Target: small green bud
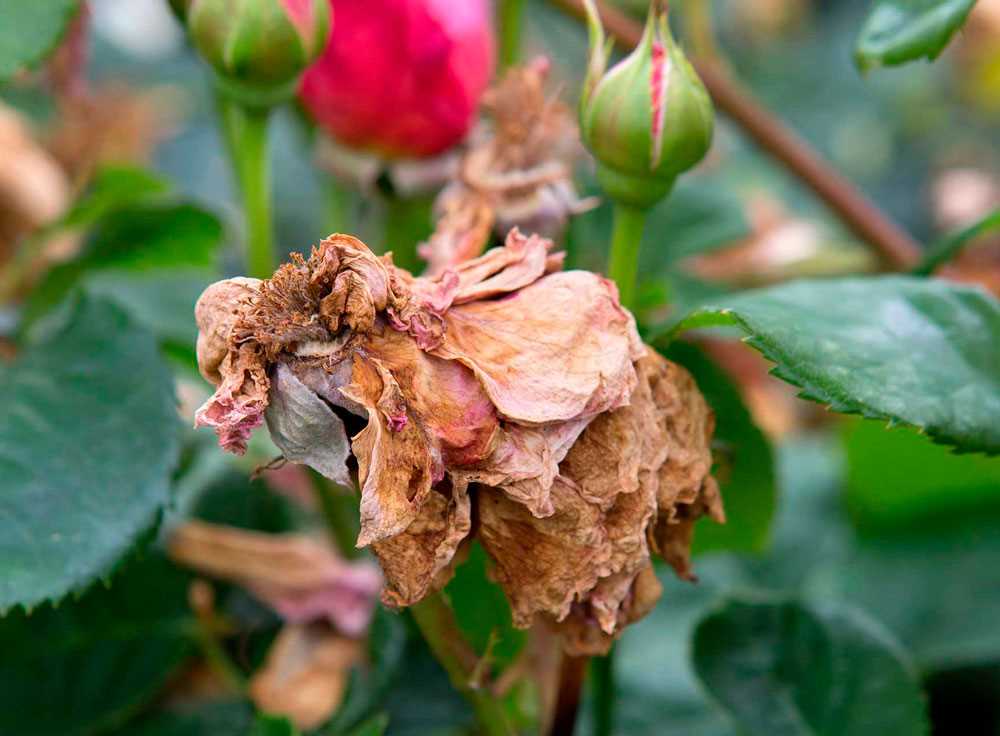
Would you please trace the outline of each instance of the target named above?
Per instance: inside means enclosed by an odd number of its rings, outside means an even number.
[[[221,88],[244,105],[267,107],[282,102],[294,94],[301,74],[323,52],[330,33],[331,13],[329,0],[173,0],[174,6],[184,17],[193,42],[199,52],[214,69]]]
[[[670,33],[666,1],[656,0],[652,3],[642,39],[633,52],[610,70],[606,69],[610,51],[593,0],[585,0],[590,34],[591,56],[580,104],[580,121],[583,140],[597,161],[597,175],[602,186],[613,201],[644,209],[650,207],[668,194],[677,176],[699,162],[708,151],[712,139],[714,112],[709,96],[701,81]]]

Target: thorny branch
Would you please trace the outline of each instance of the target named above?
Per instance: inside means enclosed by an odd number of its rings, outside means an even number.
[[[758,102],[716,62],[706,59],[692,59],[696,69],[718,108],[728,115],[762,148],[779,161],[813,191],[859,237],[873,246],[889,269],[899,270],[911,269],[921,258],[921,248],[900,226],[895,223],[797,134]],[[629,48],[637,45],[642,33],[642,26],[620,10],[610,7],[601,0],[595,1],[608,35]],[[555,5],[581,18],[585,14],[583,0],[552,0]]]

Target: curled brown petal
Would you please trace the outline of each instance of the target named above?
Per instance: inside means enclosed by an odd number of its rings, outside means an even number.
[[[361,529],[357,543],[360,548],[403,532],[414,521],[434,482],[442,477],[443,469],[420,425],[410,417],[400,389],[394,378],[378,361],[359,359],[354,361],[353,383],[341,392],[368,409],[369,423],[352,441],[352,450],[358,460],[361,489]]]
[[[454,483],[449,490],[448,484],[433,489],[416,518],[403,532],[373,544],[373,549],[379,560],[386,578],[382,599],[386,605],[397,607],[411,605],[421,600],[429,593],[441,589],[451,578],[452,564],[459,546],[471,531],[471,502],[464,484]]]

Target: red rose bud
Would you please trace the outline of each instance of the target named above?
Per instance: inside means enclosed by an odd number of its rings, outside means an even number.
[[[266,106],[279,103],[293,94],[301,74],[321,53],[329,36],[331,21],[331,12],[326,0],[174,0],[176,9],[184,16],[193,41],[200,54],[213,66],[223,89],[244,104]]]
[[[494,44],[488,0],[331,0],[337,20],[330,42],[320,60],[305,73],[300,90],[302,102],[320,126],[346,146],[371,150],[390,157],[425,157],[438,154],[462,140],[475,121],[478,102],[494,71]]]
[[[642,40],[634,51],[610,70],[605,70],[610,50],[592,0],[586,0],[591,43],[591,57],[580,105],[581,132],[585,143],[597,161],[597,175],[604,189],[614,201],[640,208],[651,206],[668,194],[677,176],[692,167],[704,157],[711,143],[714,113],[710,99],[701,81],[671,35],[667,18],[667,3],[660,0],[652,2]]]

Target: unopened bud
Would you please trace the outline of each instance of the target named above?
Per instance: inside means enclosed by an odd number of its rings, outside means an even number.
[[[666,2],[658,0],[651,5],[642,39],[634,51],[610,70],[606,69],[609,50],[593,0],[587,0],[591,45],[591,58],[581,100],[580,116],[582,137],[597,161],[598,178],[610,198],[617,202],[641,208],[651,206],[668,194],[677,176],[692,167],[704,157],[712,140],[714,110],[704,86],[670,33]]]
[[[184,17],[192,39],[199,52],[214,68],[223,89],[244,104],[255,106],[268,106],[282,102],[294,94],[300,75],[324,51],[331,25],[331,12],[328,0],[174,0],[174,8]]]

